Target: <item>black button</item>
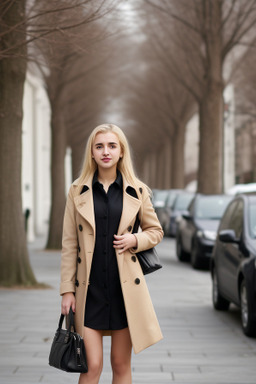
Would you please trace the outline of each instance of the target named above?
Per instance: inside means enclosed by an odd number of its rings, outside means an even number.
[[[105,232],[103,234],[105,238],[107,235],[107,233]]]
[[[106,267],[103,267],[103,272],[106,272]]]
[[[81,258],[79,256],[77,260],[78,260],[78,263],[81,263]]]
[[[105,254],[108,252],[105,250],[102,252]]]
[[[83,229],[83,228],[81,224],[79,224],[79,230],[82,231]]]
[[[78,247],[78,251],[80,254],[81,250],[80,246],[78,246]]]
[[[80,286],[79,285],[79,281],[77,279],[75,282],[76,287]]]
[[[140,284],[140,279],[138,278],[135,279],[135,284],[138,285]]]
[[[108,284],[104,283],[104,288],[107,289],[107,285]]]
[[[130,226],[126,229],[130,232],[132,230],[132,226]]]
[[[135,255],[134,254],[131,258],[133,262],[136,262],[137,260]]]

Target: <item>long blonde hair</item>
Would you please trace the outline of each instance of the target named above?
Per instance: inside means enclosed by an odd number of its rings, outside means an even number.
[[[96,135],[100,133],[106,133],[111,132],[115,134],[118,138],[120,143],[122,153],[122,157],[118,161],[117,167],[129,183],[137,190],[142,183],[136,176],[134,171],[128,142],[122,130],[117,126],[113,124],[103,124],[98,126],[93,130],[88,139],[86,147],[84,160],[81,172],[78,180],[82,184],[85,179],[92,176],[97,169],[97,165],[92,156],[92,148]]]

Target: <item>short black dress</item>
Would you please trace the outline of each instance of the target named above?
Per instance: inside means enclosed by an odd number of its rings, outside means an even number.
[[[117,170],[117,177],[114,183],[110,185],[107,194],[102,186],[99,182],[97,172],[95,173],[92,184],[95,216],[96,235],[95,246],[90,275],[90,283],[88,288],[85,311],[84,325],[90,328],[100,330],[118,330],[128,327],[127,321],[118,268],[115,250],[113,246],[114,236],[117,232],[122,212],[123,204],[123,182],[121,173]]]

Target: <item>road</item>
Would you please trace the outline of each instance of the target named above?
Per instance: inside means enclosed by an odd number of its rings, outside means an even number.
[[[213,310],[211,302],[211,279],[208,271],[194,271],[189,264],[178,262],[175,256],[175,240],[165,238],[157,248],[164,267],[159,271],[147,277],[148,285],[164,336],[162,341],[138,355],[134,355],[132,360],[133,384],[170,384],[174,383],[193,384],[256,384],[256,339],[250,339],[243,335],[240,323],[240,311],[233,305],[229,312],[217,312]],[[0,290],[1,317],[0,322],[0,384],[27,384],[31,383],[58,384],[68,384],[77,383],[78,375],[65,373],[48,366],[48,356],[52,338],[59,318],[60,300],[58,293],[60,252],[43,252],[43,239],[39,239],[30,246],[30,258],[38,280],[51,285],[52,289],[36,290]],[[111,370],[109,361],[110,337],[105,337],[104,342],[104,368],[100,384],[111,384]]]

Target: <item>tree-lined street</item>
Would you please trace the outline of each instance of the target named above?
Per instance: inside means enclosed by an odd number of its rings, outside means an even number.
[[[208,271],[194,271],[189,264],[178,262],[175,255],[175,240],[165,238],[157,248],[163,264],[163,269],[147,277],[147,281],[164,336],[162,341],[141,354],[133,356],[132,366],[134,384],[167,384],[172,383],[195,384],[255,384],[256,380],[255,362],[256,348],[256,340],[245,337],[242,332],[240,322],[240,311],[233,305],[229,312],[217,312],[213,310],[211,302],[211,279]],[[38,239],[29,250],[32,265],[38,281],[51,285],[52,289],[36,290],[1,290],[0,303],[2,310],[0,324],[0,384],[31,384],[41,383],[48,384],[57,383],[68,384],[75,383],[77,379],[76,375],[64,373],[48,366],[48,356],[52,338],[59,318],[60,300],[58,293],[60,253],[43,251],[44,241]],[[111,370],[109,360],[110,338],[106,337],[104,341],[104,369],[100,384],[111,383]]]
[[[45,92],[49,106],[49,127],[41,126],[40,131],[50,130],[49,140],[50,210],[47,220],[48,239],[46,249],[60,249],[67,176],[74,181],[78,176],[88,135],[95,126],[105,122],[110,122],[120,126],[126,134],[132,147],[137,174],[152,188],[184,188],[189,181],[197,181],[197,191],[205,194],[222,193],[225,179],[224,172],[231,174],[231,183],[235,183],[234,160],[239,151],[234,141],[236,127],[243,128],[244,123],[252,125],[250,136],[254,144],[254,128],[255,123],[253,86],[255,74],[253,65],[255,52],[256,0],[178,0],[166,1],[142,0],[138,1],[108,0],[66,0],[49,2],[21,0],[3,0],[0,5],[0,174],[0,233],[0,285],[5,286],[35,286],[37,283],[29,263],[24,225],[24,194],[32,190],[36,179],[43,176],[34,168],[28,181],[24,182],[24,175],[30,172],[24,168],[24,139],[35,147],[36,128],[34,123],[38,116],[35,105],[28,110],[33,126],[29,139],[23,134],[27,123],[23,117],[26,82],[29,73],[39,80]],[[187,173],[185,161],[185,144],[191,145],[187,138],[188,124],[196,115],[197,119],[198,142],[191,143],[193,169]],[[248,181],[254,181],[255,148],[250,148],[246,177]],[[37,215],[36,202],[38,195],[38,190],[30,198],[31,220],[35,220]],[[229,144],[227,137],[228,116],[232,120]],[[232,96],[225,100],[224,93],[228,86],[232,88]],[[70,168],[68,172],[65,161],[67,153],[70,153]],[[229,150],[231,167],[225,163]],[[34,88],[30,99],[37,100]],[[39,148],[43,151],[44,143],[39,143]],[[34,162],[35,168],[40,162],[37,158]]]

